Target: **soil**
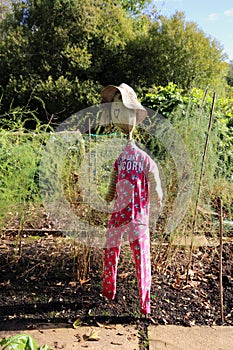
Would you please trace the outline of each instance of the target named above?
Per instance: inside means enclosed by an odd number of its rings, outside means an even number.
[[[91,323],[95,322],[134,323],[136,319],[140,317],[139,308],[137,283],[132,255],[127,244],[123,246],[118,267],[117,294],[116,299],[110,302],[104,299],[101,293],[103,253],[101,249],[85,247],[77,244],[69,238],[45,234],[41,237],[25,235],[19,248],[14,237],[10,234],[1,240],[0,253],[0,291],[1,295],[0,304],[0,326],[6,328],[15,327],[19,324],[33,325],[38,322],[49,323],[67,322],[71,324],[78,319]],[[187,248],[179,246],[159,245],[152,245],[151,257],[152,265],[152,286],[151,290],[152,308],[151,315],[154,323],[164,325],[168,324],[173,325],[233,325],[233,269],[232,265],[233,255],[233,244],[232,240],[223,245],[223,268],[222,272],[223,294],[223,308],[224,322],[221,317],[219,273],[219,246],[207,246],[194,249],[188,276],[187,271],[189,252]]]
[[[102,333],[102,348],[114,346],[115,342],[123,345],[122,340],[112,340],[114,344],[104,343],[104,335],[111,339],[124,333],[126,348],[130,350],[128,338],[133,350],[139,347],[134,345],[138,342],[140,350],[148,350],[148,327],[156,325],[195,326],[226,326],[231,329],[233,325],[233,239],[231,234],[224,240],[222,255],[222,283],[223,301],[221,305],[220,282],[220,250],[217,239],[202,237],[190,256],[190,244],[188,237],[171,244],[165,238],[152,236],[151,252],[152,274],[151,301],[151,318],[146,320],[140,316],[137,283],[133,258],[128,243],[123,244],[118,265],[117,293],[115,301],[107,301],[102,294],[103,249],[91,248],[75,241],[56,230],[43,211],[39,216],[30,209],[31,221],[18,236],[19,222],[17,218],[7,221],[7,229],[2,234],[0,244],[0,336],[2,337],[21,332],[34,332],[37,341],[52,344],[57,348],[69,349],[75,347],[77,342],[74,326],[78,324],[90,328],[82,329],[84,336],[95,327],[113,325],[134,327],[117,331],[112,328],[111,334]],[[68,341],[67,331],[73,334]]]

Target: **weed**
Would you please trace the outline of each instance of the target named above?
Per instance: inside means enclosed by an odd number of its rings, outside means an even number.
[[[109,310],[103,310],[102,312],[102,316],[108,317],[112,315],[111,314]]]
[[[157,296],[154,294],[151,295],[151,300],[154,301],[157,299]]]

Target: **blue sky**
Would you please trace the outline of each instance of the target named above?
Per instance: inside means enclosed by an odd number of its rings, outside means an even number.
[[[161,15],[168,17],[173,14],[174,14],[176,10],[184,12],[186,21],[192,21],[197,23],[198,27],[204,31],[206,35],[212,38],[217,40],[221,45],[225,53],[229,55],[228,61],[233,60],[233,0],[154,0],[153,2]]]

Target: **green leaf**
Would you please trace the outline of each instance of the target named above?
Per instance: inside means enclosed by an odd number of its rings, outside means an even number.
[[[2,350],[8,349],[9,350],[36,350],[38,349],[38,345],[34,339],[28,335],[24,334],[18,334],[14,336],[10,336],[9,338],[5,339],[3,339],[0,343],[0,345],[4,345],[3,346]]]
[[[37,350],[52,350],[52,348],[51,347],[47,345],[44,345]]]

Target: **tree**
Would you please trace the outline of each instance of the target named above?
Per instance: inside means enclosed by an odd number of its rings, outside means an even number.
[[[227,80],[227,82],[229,86],[233,86],[233,60],[231,60],[228,66],[228,70],[226,78]]]
[[[152,1],[153,0],[137,0],[139,1],[131,0],[121,0],[122,7],[129,11],[130,11],[134,14],[138,14],[149,5]]]
[[[0,5],[0,22],[1,22],[6,18],[7,12],[8,14],[11,10],[11,5],[12,1],[10,0],[1,0]]]
[[[13,14],[2,23],[1,31],[5,33],[4,39],[0,45],[0,52],[1,58],[0,69],[1,73],[0,82],[4,96],[5,110],[10,104],[17,105],[28,104],[39,109],[38,101],[44,101],[43,105],[49,114],[58,114],[60,119],[68,116],[79,109],[97,102],[102,85],[99,81],[104,81],[103,73],[111,60],[110,57],[115,57],[119,51],[125,47],[127,38],[134,35],[132,24],[133,20],[126,13],[119,3],[113,3],[109,0],[103,2],[99,0],[92,2],[85,0],[26,0],[13,3]]]
[[[137,78],[150,84],[160,85],[165,86],[172,82],[186,90],[194,86],[201,88],[210,85],[214,87],[219,86],[223,86],[224,82],[223,78],[226,71],[225,57],[222,52],[222,48],[218,42],[205,35],[203,31],[199,29],[196,23],[192,22],[186,22],[183,12],[177,12],[169,18],[161,16],[153,22],[149,22],[147,30],[140,35],[133,41],[131,41],[127,49],[130,54],[131,61],[128,66],[133,67],[132,76],[137,76]]]
[[[135,16],[135,9],[143,9],[149,1],[134,1],[128,2],[120,0],[113,1],[65,0],[15,0],[12,4],[12,9],[6,17],[0,24],[0,34],[2,38],[0,45],[0,89],[2,111],[8,111],[10,107],[27,106],[33,110],[37,110],[40,119],[46,121],[52,117],[58,122],[62,121],[73,113],[79,110],[99,102],[101,89],[108,84],[119,84],[124,82],[134,87],[138,92],[147,91],[152,85],[160,85],[165,86],[171,82],[186,90],[193,86],[205,88],[207,84],[214,86],[223,84],[223,78],[226,74],[226,65],[220,44],[206,36],[193,22],[186,22],[183,13],[176,13],[170,18],[146,15],[139,11]]]

